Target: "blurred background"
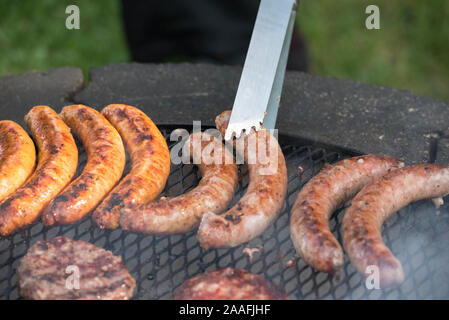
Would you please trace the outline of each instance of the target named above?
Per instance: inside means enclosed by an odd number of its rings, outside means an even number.
[[[449,101],[449,0],[424,1],[420,0],[344,0],[340,1],[330,0],[302,0],[297,14],[298,38],[299,44],[307,54],[297,59],[306,59],[306,67],[302,66],[310,73],[358,80],[377,85],[384,85],[413,91],[418,94]],[[132,42],[129,33],[129,23],[140,24],[130,15],[127,22],[122,11],[122,3],[118,0],[68,0],[1,0],[0,5],[0,76],[20,73],[32,70],[41,70],[62,66],[76,66],[82,68],[86,76],[90,67],[113,63],[128,62],[136,58],[136,53],[132,51]],[[365,25],[365,7],[375,3],[380,9],[380,30],[366,30]],[[80,7],[80,30],[66,30],[65,25],[66,17],[65,8],[72,3]],[[160,13],[166,15],[175,12],[177,16],[193,15],[196,10],[172,4],[170,0],[166,0],[166,4],[171,5],[170,12]],[[209,61],[182,54],[175,57],[167,56],[166,62]],[[235,16],[242,21],[256,14],[249,9],[247,15]],[[153,26],[160,22],[156,19],[151,30],[163,40],[164,34],[158,34]],[[225,63],[236,63],[213,58],[210,62]],[[188,6],[197,0],[185,1]],[[156,5],[162,1],[152,1]],[[224,0],[230,3],[234,0]]]

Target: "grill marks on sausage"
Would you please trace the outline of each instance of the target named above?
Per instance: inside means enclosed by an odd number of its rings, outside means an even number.
[[[127,110],[125,109],[119,109],[115,111],[115,113],[120,120],[125,120],[129,118],[128,113],[127,115]]]
[[[53,145],[50,149],[50,154],[55,155],[59,153],[62,149],[64,146],[64,144],[62,144],[58,146],[57,145]]]
[[[206,133],[193,133],[186,142],[185,148],[190,147],[190,156],[196,159],[201,159],[201,163],[198,164],[202,177],[197,187],[184,194],[177,197],[165,197],[157,201],[137,206],[131,206],[123,208],[120,220],[121,227],[127,230],[148,234],[174,234],[186,232],[191,230],[198,226],[200,220],[203,214],[207,212],[220,212],[226,208],[232,200],[238,181],[237,167],[234,163],[226,164],[224,159],[232,159],[232,156],[222,143]],[[206,148],[211,148],[222,154],[221,164],[212,163],[207,165],[200,152]],[[200,142],[200,146],[194,147],[195,142]]]
[[[125,157],[124,146],[118,133],[114,128],[100,113],[93,109],[83,105],[73,105],[62,108],[61,117],[71,128],[74,134],[76,134],[84,146],[87,153],[87,162],[81,174],[69,185],[64,190],[47,208],[43,214],[43,220],[46,225],[73,223],[81,219],[93,209],[113,187],[121,177],[125,164]]]
[[[102,228],[114,228],[118,227],[120,218],[120,211],[126,206],[131,205],[133,206],[152,201],[160,194],[164,187],[170,171],[170,157],[168,147],[164,138],[155,124],[140,110],[131,106],[115,104],[117,105],[110,105],[103,109],[102,114],[113,124],[120,134],[130,155],[132,166],[129,173],[111,192],[94,212],[93,217],[96,223]]]
[[[39,216],[42,210],[67,184],[74,176],[76,169],[78,156],[77,149],[69,128],[65,124],[52,109],[46,106],[35,106],[25,117],[25,121],[30,130],[38,149],[38,161],[37,168],[24,185],[23,185],[7,198],[0,206],[2,209],[0,215],[0,235],[6,235],[11,234],[20,228],[34,222]]]
[[[36,157],[36,152],[33,141],[31,139],[22,127],[13,121],[3,120],[0,124],[0,201],[5,199],[22,185],[32,173],[35,167]]]
[[[110,196],[110,197],[107,202],[106,210],[111,210],[115,207],[121,204],[122,202],[122,200],[120,194],[113,192]]]
[[[153,140],[153,135],[150,133],[152,129],[147,122],[148,118],[144,118],[142,113],[138,112],[139,110],[133,107],[124,105],[120,107],[117,105],[110,105],[104,109],[104,113],[112,119],[115,117],[115,122],[125,124],[130,133],[133,132],[135,133],[127,138],[131,139],[134,144],[139,144],[145,140]]]
[[[238,215],[232,214],[225,215],[225,219],[231,222],[235,225],[239,224],[242,220],[241,217],[245,215],[243,213]],[[240,210],[242,210],[241,207]]]
[[[143,134],[139,135],[137,139],[140,140],[151,140],[154,138],[150,135],[146,134]]]
[[[18,270],[19,286],[19,292],[24,298],[31,299],[128,299],[132,296],[136,285],[135,281],[122,263],[121,258],[115,256],[110,252],[83,241],[76,241],[60,236],[46,241],[42,240],[33,245],[21,260]],[[78,267],[80,277],[79,281],[80,289],[67,289],[66,282],[69,275],[66,271],[67,266],[74,266]]]
[[[52,206],[53,206],[51,210],[54,210],[58,205],[58,203],[62,202],[66,202],[70,201],[71,198],[77,198],[81,195],[83,191],[87,191],[88,187],[86,183],[81,183],[79,184],[74,186],[67,192],[63,194],[56,197],[52,202]]]

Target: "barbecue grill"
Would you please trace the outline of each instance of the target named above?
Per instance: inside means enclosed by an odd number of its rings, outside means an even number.
[[[120,230],[101,230],[94,225],[89,217],[74,225],[45,227],[40,221],[11,236],[0,239],[0,299],[19,299],[16,272],[20,259],[36,241],[62,235],[78,240],[88,241],[121,256],[137,283],[134,299],[171,299],[174,291],[186,280],[205,271],[226,267],[242,268],[254,273],[261,274],[285,290],[292,299],[449,299],[449,245],[449,205],[436,209],[430,201],[420,201],[405,208],[387,220],[382,233],[386,244],[400,260],[404,268],[405,280],[399,287],[392,289],[367,289],[364,278],[355,270],[346,256],[344,267],[338,276],[333,276],[313,270],[298,257],[290,239],[289,226],[289,214],[297,194],[301,187],[326,164],[362,153],[349,147],[336,146],[283,133],[281,126],[279,140],[286,159],[289,176],[287,195],[283,209],[273,224],[259,237],[247,243],[231,249],[202,250],[196,238],[196,230],[182,235],[168,236],[144,236]],[[171,172],[162,196],[174,196],[187,192],[198,184],[200,176],[196,166],[187,164],[171,165]],[[171,131],[177,128],[193,129],[185,121],[177,125],[170,124],[153,116],[152,112],[144,109],[160,128],[171,148],[178,142],[169,140]],[[233,204],[243,195],[248,184],[247,166],[241,165],[239,169],[239,184]],[[340,230],[344,209],[337,212],[330,221],[330,228],[341,243]],[[120,93],[100,82],[106,93],[113,91],[123,95],[123,99],[114,98],[116,103],[126,103],[138,106],[145,103],[127,100],[128,92]],[[87,94],[82,92],[71,100],[95,106],[101,103],[90,102]],[[78,175],[86,162],[85,150],[78,144],[80,153]],[[243,253],[243,248],[260,248],[251,261],[248,255]],[[431,152],[430,162],[438,158],[436,152]],[[108,97],[101,102],[103,106],[111,102]],[[283,117],[282,109],[286,106],[281,106],[279,117]],[[223,103],[215,108],[224,110]],[[211,127],[210,119],[204,128]],[[287,76],[286,88],[288,92],[289,81]],[[27,109],[22,106],[22,117]],[[20,122],[21,118],[8,117]],[[125,172],[130,169],[128,160]],[[218,114],[217,110],[211,110],[212,114]],[[298,165],[302,167],[301,173],[297,169]],[[61,100],[61,105],[70,103]],[[98,80],[92,77],[93,84]],[[185,77],[196,76],[191,73]],[[237,84],[232,82],[231,87]]]

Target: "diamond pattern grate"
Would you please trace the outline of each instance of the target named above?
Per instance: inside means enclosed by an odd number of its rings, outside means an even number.
[[[134,234],[119,230],[100,230],[93,225],[89,217],[74,225],[47,228],[39,222],[16,234],[0,239],[0,299],[18,299],[16,269],[21,258],[32,244],[41,239],[48,239],[58,235],[64,235],[74,239],[88,241],[122,256],[124,262],[137,281],[136,299],[171,299],[174,290],[187,279],[205,271],[230,266],[261,274],[286,290],[292,299],[449,299],[449,244],[449,207],[445,205],[437,211],[429,201],[417,202],[405,208],[387,220],[383,233],[385,241],[402,263],[406,277],[404,282],[399,288],[384,290],[366,290],[362,276],[358,274],[347,258],[339,278],[315,271],[297,257],[289,236],[289,213],[300,187],[320,170],[325,162],[333,163],[352,154],[295,141],[287,143],[287,136],[280,139],[287,162],[289,175],[288,192],[283,210],[275,222],[259,237],[246,244],[232,249],[202,250],[197,243],[195,231],[182,235],[155,237]],[[197,168],[191,165],[172,165],[170,177],[162,195],[174,196],[183,193],[196,186],[200,178]],[[245,167],[241,165],[239,186],[234,201],[238,200],[244,192],[248,182],[248,175]],[[344,210],[340,210],[331,218],[330,228],[341,242],[339,230]],[[244,247],[261,248],[261,252],[255,253],[252,262],[242,251]],[[83,150],[80,146],[80,172],[86,159]],[[168,140],[171,127],[165,127],[162,131]],[[299,165],[304,169],[301,175],[295,170]],[[168,141],[170,148],[175,143]]]

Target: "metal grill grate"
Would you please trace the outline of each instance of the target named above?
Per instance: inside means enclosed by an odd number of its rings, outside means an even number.
[[[228,266],[246,269],[251,272],[261,274],[286,290],[292,299],[424,299],[449,299],[449,244],[449,206],[439,208],[440,215],[429,202],[424,201],[413,204],[387,220],[383,233],[385,241],[402,263],[406,277],[404,283],[396,289],[382,290],[367,290],[363,278],[359,275],[346,257],[345,266],[338,278],[314,271],[300,259],[287,268],[291,261],[296,261],[297,257],[289,236],[289,213],[300,187],[321,169],[325,162],[333,162],[353,155],[348,152],[337,151],[305,144],[298,141],[287,143],[288,139],[281,135],[280,139],[287,162],[289,175],[288,194],[283,210],[275,222],[258,238],[236,248],[203,251],[198,244],[195,231],[182,235],[157,237],[137,235],[119,230],[100,230],[93,225],[89,216],[78,224],[46,228],[39,222],[16,234],[0,240],[0,299],[19,299],[16,271],[21,258],[32,244],[41,239],[49,239],[60,234],[78,240],[88,241],[122,256],[124,262],[137,281],[136,299],[170,299],[175,289],[187,279],[202,272]],[[191,165],[172,165],[170,176],[163,194],[173,196],[183,193],[196,186],[199,180],[197,168]],[[244,192],[248,182],[247,170],[243,165],[240,169],[240,182],[234,202],[238,200]],[[339,230],[344,210],[340,210],[330,221],[331,229],[341,242]],[[244,247],[261,248],[262,252],[254,254],[252,262],[242,251]],[[85,153],[80,146],[80,172],[85,162]],[[168,141],[170,127],[164,127],[163,131],[171,148],[175,143]],[[300,165],[304,170],[300,178],[295,168]]]

